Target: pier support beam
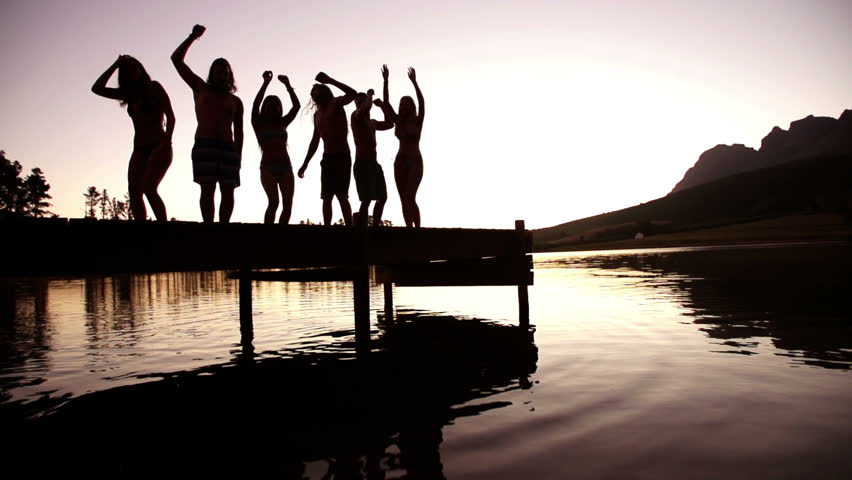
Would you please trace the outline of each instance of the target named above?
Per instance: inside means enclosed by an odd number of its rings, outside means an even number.
[[[355,251],[355,264],[353,286],[353,292],[356,350],[358,354],[368,353],[370,349],[370,303],[369,280],[369,268],[367,256],[368,241],[367,218],[358,212],[354,216],[354,224],[356,232],[354,245]]]
[[[246,269],[241,269],[239,273],[239,310],[241,335],[244,339],[253,337],[252,299],[252,288],[250,274],[250,270]]]
[[[385,322],[391,322],[394,320],[393,305],[393,282],[383,282],[384,290],[384,302]]]
[[[519,326],[523,328],[529,328],[529,308],[528,287],[526,283],[518,285]],[[525,224],[524,220],[515,220],[515,229],[518,233],[520,242],[526,243],[525,232]]]

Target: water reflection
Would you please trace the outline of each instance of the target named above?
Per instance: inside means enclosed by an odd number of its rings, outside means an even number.
[[[374,351],[365,358],[354,359],[349,332],[340,332],[341,341],[327,346],[324,352],[298,348],[256,354],[250,344],[244,344],[228,363],[179,372],[166,372],[147,375],[160,380],[92,393],[74,399],[54,414],[29,421],[16,432],[14,454],[30,473],[68,473],[74,471],[106,476],[123,475],[154,477],[165,471],[179,475],[235,473],[239,475],[269,473],[285,478],[445,479],[440,451],[443,427],[458,419],[511,405],[490,396],[530,387],[538,356],[531,331],[480,320],[401,312],[395,322],[382,322]]]
[[[578,254],[542,261],[536,268],[578,268],[592,269],[594,274],[612,277],[626,277],[643,286],[679,292],[673,299],[685,306],[685,311],[708,337],[714,340],[714,351],[752,356],[759,343],[767,339],[795,364],[847,370],[852,366],[852,313],[847,298],[852,288],[852,263],[848,244],[837,245],[736,248],[702,248]]]

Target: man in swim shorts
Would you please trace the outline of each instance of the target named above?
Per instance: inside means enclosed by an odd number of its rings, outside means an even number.
[[[357,91],[321,72],[315,77],[318,82],[311,90],[311,98],[315,106],[313,135],[304,161],[298,172],[299,178],[303,178],[309,163],[318,148],[320,139],[323,143],[323,154],[321,162],[321,190],[323,221],[325,225],[330,225],[332,217],[332,199],[337,196],[345,225],[351,225],[352,219],[351,207],[348,198],[348,193],[351,175],[351,157],[348,142],[348,127],[344,106],[355,98]],[[344,91],[344,96],[334,97],[328,83]]]
[[[215,211],[215,188],[219,185],[221,195],[219,217],[220,223],[229,223],[234,206],[234,189],[240,185],[239,176],[243,138],[243,105],[240,99],[234,95],[236,88],[230,63],[222,57],[213,61],[206,81],[197,76],[186,64],[184,59],[190,46],[203,35],[205,28],[197,24],[189,36],[173,52],[171,59],[181,78],[189,85],[193,92],[197,122],[194,145],[192,150],[193,180],[200,185],[201,191],[199,203],[203,221],[207,223],[213,223]]]
[[[387,189],[383,169],[377,161],[376,142],[376,130],[387,130],[393,127],[392,114],[387,109],[387,104],[378,99],[373,100],[374,91],[370,89],[367,93],[358,93],[355,99],[356,110],[351,114],[351,126],[356,148],[354,171],[356,186],[361,203],[359,211],[364,218],[366,218],[371,200],[375,202],[372,219],[372,226],[380,226],[384,207],[387,199]],[[384,118],[381,122],[370,118],[370,112],[373,102],[383,110]]]

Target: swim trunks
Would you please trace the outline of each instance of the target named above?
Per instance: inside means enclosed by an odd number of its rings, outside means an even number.
[[[357,156],[354,165],[354,174],[358,196],[361,201],[382,200],[387,200],[387,188],[382,166],[377,162],[375,151],[361,156]]]
[[[346,152],[324,153],[321,162],[321,199],[329,199],[336,195],[340,198],[348,198],[348,194],[351,176],[351,170],[352,166],[350,152]]]
[[[192,151],[193,179],[196,183],[202,184],[218,182],[222,185],[232,185],[237,188],[240,184],[240,174],[241,158],[234,142],[208,138],[196,138]]]

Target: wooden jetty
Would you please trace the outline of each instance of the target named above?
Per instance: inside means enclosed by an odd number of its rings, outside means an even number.
[[[356,342],[368,344],[370,319],[369,288],[371,267],[376,283],[384,285],[386,314],[392,316],[393,286],[516,285],[518,289],[520,327],[529,327],[527,286],[533,284],[532,259],[532,237],[521,219],[515,222],[515,229],[489,229],[370,227],[356,214],[354,227],[339,226],[174,222],[134,222],[85,219],[0,219],[0,244],[3,254],[0,277],[71,276],[188,271],[230,270],[232,277],[239,280],[241,326],[244,332],[251,332],[251,281],[352,281]]]

